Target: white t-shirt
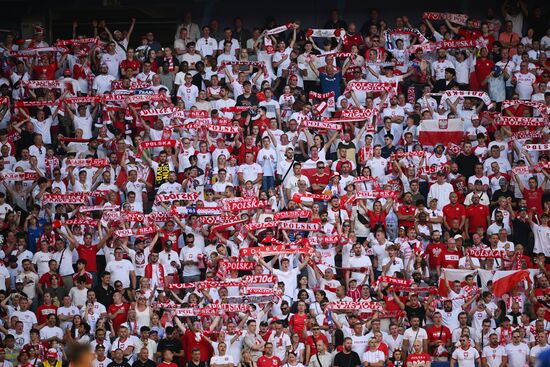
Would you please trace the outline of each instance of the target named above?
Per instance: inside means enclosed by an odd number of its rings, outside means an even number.
[[[407,328],[409,329],[406,329],[403,335],[404,340],[408,340],[409,344],[409,350],[412,350],[413,345],[416,340],[423,341],[421,340],[428,339],[427,331],[423,328],[418,328],[416,331],[411,328]]]
[[[60,339],[63,339],[63,332],[61,328],[56,326],[52,327],[50,327],[46,325],[40,331],[40,338],[43,339],[48,339],[52,337],[56,337]]]
[[[32,262],[37,268],[37,272],[39,277],[48,272],[49,268],[48,264],[51,259],[53,259],[53,255],[49,252],[45,253],[41,251],[38,251],[33,257]]]
[[[533,92],[533,84],[536,80],[536,76],[529,72],[524,74],[519,72],[514,75],[515,80],[517,80],[515,91],[518,93],[520,100],[530,100]]]
[[[285,295],[292,298],[294,291],[297,287],[297,276],[300,272],[299,268],[294,268],[285,272],[281,270],[277,269],[273,269],[273,274],[277,276],[279,281],[285,283]]]
[[[24,332],[29,333],[32,328],[34,324],[37,324],[37,318],[35,313],[28,310],[26,311],[15,311],[9,316],[11,317],[13,316],[17,316],[18,320],[22,322],[23,324],[23,328]]]
[[[74,316],[80,314],[80,313],[77,307],[73,305],[72,305],[68,307],[66,307],[62,306],[57,309],[57,315],[60,316],[60,315],[65,316]],[[60,327],[64,330],[70,329],[72,325],[72,321],[60,321]]]
[[[460,347],[454,351],[451,358],[457,361],[459,367],[474,367],[476,359],[480,357],[478,352],[475,348],[471,347],[469,349],[465,350]]]
[[[385,356],[383,352],[379,350],[374,351],[368,350],[362,355],[361,361],[364,363],[366,362],[371,363],[376,363],[381,361],[385,361]]]
[[[198,89],[195,85],[187,86],[183,83],[178,89],[177,93],[177,97],[182,99],[185,105],[185,109],[190,109],[196,101],[197,98],[199,94],[199,90]]]
[[[508,367],[523,367],[528,364],[528,359],[530,351],[528,346],[524,342],[517,345],[511,343],[506,345],[505,349],[508,356]]]
[[[372,262],[368,256],[359,256],[359,257],[354,255],[349,258],[349,268],[360,268],[364,267],[368,268],[372,268]],[[365,275],[367,275],[370,273],[367,271],[355,271],[351,272],[350,279],[355,279],[359,284],[364,279]]]
[[[223,355],[225,356],[213,355],[215,356],[211,357],[210,365],[216,364],[217,365],[228,365],[226,364],[232,365],[234,364],[233,359],[233,357],[227,354]]]
[[[181,249],[180,255],[180,259],[182,263],[186,261],[191,261],[198,262],[198,258],[201,253],[200,247],[196,246],[190,247],[186,246]],[[193,276],[200,275],[200,271],[197,265],[183,265],[183,277],[189,276]]]
[[[243,181],[245,182],[250,181],[254,182],[257,178],[257,174],[263,173],[263,169],[262,168],[259,164],[255,163],[251,164],[246,164],[240,165],[238,169],[238,173],[242,173],[243,175]]]
[[[111,272],[111,280],[110,282],[113,287],[116,281],[121,281],[124,288],[130,287],[130,272],[135,271],[135,267],[128,259],[123,259],[118,261],[112,261],[108,262],[105,270]]]
[[[91,117],[91,116],[86,117],[82,117],[75,115],[73,120],[75,129],[82,129],[83,133],[82,138],[84,139],[88,139],[92,138],[92,127],[93,121]]]
[[[499,345],[495,348],[488,346],[484,347],[482,353],[482,357],[486,358],[488,366],[491,367],[500,367],[500,365],[502,361],[502,357],[507,355],[506,351],[504,347],[500,345]]]

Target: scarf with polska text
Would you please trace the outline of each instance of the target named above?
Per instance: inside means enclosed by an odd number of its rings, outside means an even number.
[[[265,78],[269,75],[267,69],[266,65],[264,61],[232,61],[226,60],[228,61],[222,61],[220,67],[223,68],[227,65],[231,65],[252,67],[259,68],[257,69],[261,70]]]
[[[176,200],[181,201],[179,200],[188,201],[195,201],[199,198],[199,193],[197,192],[192,192],[190,193],[175,193],[159,194],[155,197],[154,204],[157,205],[161,203],[162,202],[174,201]]]
[[[0,181],[4,180],[15,181],[34,181],[38,179],[39,177],[38,173],[34,172],[13,172],[7,171],[9,172],[4,172],[0,173]]]
[[[304,120],[299,124],[303,127],[314,129],[334,130],[338,131],[342,130],[342,125],[340,124],[335,123],[331,123],[330,120],[325,121],[309,120]]]
[[[263,257],[284,254],[306,254],[310,252],[310,249],[306,248],[289,248],[285,246],[266,246],[262,247],[243,248],[239,249],[239,256],[242,257],[255,256],[259,256]]]
[[[429,43],[425,36],[421,34],[421,33],[418,29],[414,28],[411,29],[409,28],[393,29],[389,28],[384,31],[385,33],[386,46],[390,47],[387,49],[393,49],[393,44],[391,41],[391,36],[408,35],[412,36],[417,38],[420,44],[424,44]],[[388,44],[389,41],[389,46]]]
[[[176,107],[168,107],[166,108],[156,108],[158,109],[151,108],[147,109],[143,109],[139,111],[139,115],[142,117],[159,116],[172,115],[179,111],[180,111],[180,109]]]
[[[391,199],[389,198],[396,199],[397,197],[397,193],[393,191],[389,190],[372,190],[370,191],[359,191],[352,195],[348,200],[349,201],[361,200],[370,199],[378,199],[382,198],[387,199]]]
[[[539,127],[546,126],[546,119],[542,117],[519,117],[501,116],[497,116],[494,121],[497,125],[502,126],[520,126]]]
[[[56,40],[55,45],[58,46],[68,46],[78,44],[76,45],[92,44],[99,45],[101,42],[98,36],[93,38],[86,38],[74,39],[62,40],[60,39]]]
[[[340,28],[336,29],[318,29],[308,28],[306,31],[306,35],[307,37],[328,38],[342,38],[345,34],[345,30]]]
[[[453,90],[449,90],[442,93],[442,98],[440,104],[442,104],[444,100],[453,96],[457,96],[463,98],[478,98],[482,100],[489,109],[496,106],[487,93],[483,91],[473,91]]]
[[[156,226],[146,226],[148,227],[144,227],[129,229],[123,229],[114,231],[115,236],[122,238],[136,236],[144,236],[156,233],[158,229],[157,228]]]
[[[129,90],[145,89],[150,87],[152,83],[138,80],[134,81],[130,81],[129,87],[128,88],[124,88],[124,80],[115,80],[111,82],[111,86],[112,90],[128,89]]]
[[[113,211],[118,210],[121,208],[117,205],[113,205],[107,204],[109,205],[101,205],[83,206],[79,208],[79,212],[84,213],[84,212],[101,211]]]
[[[413,281],[411,280],[403,279],[391,276],[384,276],[384,275],[377,278],[377,283],[386,283],[390,285],[402,286],[409,287],[412,285]]]
[[[14,51],[10,51],[9,55],[11,56],[9,57],[24,58],[31,58],[36,57],[39,53],[50,52],[65,53],[69,50],[65,47],[38,47],[40,48],[36,48]]]
[[[382,308],[379,302],[359,301],[354,302],[354,301],[332,301],[328,303],[331,310],[346,310],[350,311],[355,310],[363,310],[378,311],[382,311]]]
[[[109,166],[109,159],[107,158],[90,158],[86,159],[67,159],[66,162],[67,167],[102,167]]]
[[[290,211],[278,212],[274,214],[274,219],[275,221],[283,219],[309,218],[312,214],[313,213],[309,210],[293,210],[295,211]]]
[[[396,89],[391,85],[393,84],[382,82],[374,82],[354,81],[350,81],[346,87],[346,91],[357,90],[357,91],[374,92],[379,92],[383,91],[392,92]]]
[[[545,151],[550,150],[550,144],[527,144],[523,146],[523,149],[527,151]]]
[[[314,99],[318,99],[322,101],[322,102],[314,106],[314,110],[317,115],[321,115],[328,107],[329,111],[335,111],[335,95],[333,91],[326,93],[321,93],[310,91],[309,94],[309,98],[310,100]]]
[[[48,193],[43,196],[43,204],[87,204],[89,199],[87,193],[78,193],[56,194],[52,194]]]
[[[36,89],[40,88],[49,89],[60,89],[62,86],[61,81],[57,80],[30,80],[22,83],[23,86],[30,89]]]
[[[89,226],[93,227],[97,225],[99,221],[95,219],[87,218],[76,218],[72,219],[68,219],[64,221],[65,225]],[[62,226],[63,224],[60,220],[55,220],[51,223],[53,228],[58,228]]]
[[[539,139],[543,137],[543,132],[541,131],[535,130],[537,131],[518,131],[513,133],[512,136],[515,139]]]
[[[541,102],[530,101],[522,100],[506,100],[502,102],[501,110],[502,109],[503,110],[511,107],[515,107],[520,105],[524,105],[533,108],[538,109],[543,116],[548,116],[549,112],[549,107],[545,104]]]
[[[453,23],[464,26],[467,24],[467,20],[469,19],[468,15],[464,14],[449,13],[441,12],[424,12],[421,19],[434,20],[448,20]],[[472,26],[477,29],[481,28],[481,21],[474,20]],[[492,22],[488,22],[489,31],[494,31],[494,26]]]
[[[156,140],[144,141],[139,144],[138,149],[135,156],[137,160],[137,158],[141,158],[144,149],[163,147],[174,147],[179,144],[182,144],[177,141],[178,140],[171,139],[167,139],[169,140]]]

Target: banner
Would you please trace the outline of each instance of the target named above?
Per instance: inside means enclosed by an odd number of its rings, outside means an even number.
[[[469,17],[468,15],[464,14],[447,13],[441,12],[424,12],[421,19],[426,19],[431,21],[436,20],[448,20],[453,23],[461,25],[465,25]]]
[[[267,222],[259,223],[249,223],[245,225],[245,229],[249,232],[250,232],[262,229],[271,228],[278,226],[281,223],[277,221],[265,221]]]
[[[143,81],[135,80],[137,81],[130,81],[129,87],[128,89],[132,90],[141,89],[145,89],[151,87],[151,83]],[[124,89],[124,80],[116,80],[112,82],[111,83],[111,87],[113,90]],[[138,102],[133,102],[136,103]]]
[[[100,103],[101,101],[101,97],[99,96],[85,96],[81,97],[68,97],[62,100],[63,101],[64,101],[68,104],[83,104],[96,103]]]
[[[388,190],[371,190],[369,191],[359,191],[352,195],[349,200],[357,200],[374,199],[378,199],[382,198],[387,199],[396,199],[397,197],[397,192]]]

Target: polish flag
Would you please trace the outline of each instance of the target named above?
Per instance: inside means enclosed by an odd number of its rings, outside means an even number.
[[[453,143],[459,145],[464,136],[464,123],[463,119],[434,119],[421,121],[418,129],[419,133],[419,142],[423,145],[434,146],[438,144],[448,145],[449,143]]]
[[[493,277],[493,292],[496,297],[500,297],[511,290],[515,286],[519,283],[525,280],[531,283],[530,275],[529,271],[525,270],[514,270],[510,271],[496,271]]]
[[[451,289],[453,282],[459,280],[463,286],[467,276],[471,274],[475,276],[478,272],[476,270],[460,269],[453,269],[443,268],[441,276],[439,280],[439,288],[440,296],[444,297],[448,297],[448,292],[445,286],[444,282],[447,281]]]

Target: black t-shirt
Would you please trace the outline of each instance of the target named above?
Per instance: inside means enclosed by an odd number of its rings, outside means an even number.
[[[131,367],[129,363],[128,363],[126,359],[123,359],[123,361],[119,363],[115,361],[113,361],[106,366],[108,367]]]
[[[162,354],[165,350],[169,350],[175,353],[182,352],[183,348],[181,341],[178,339],[162,339],[159,343],[157,349],[158,352]]]
[[[132,367],[156,367],[156,363],[153,361],[149,359],[148,359],[144,362],[138,359],[132,365]]]
[[[185,367],[206,367],[206,365],[204,361],[201,361],[197,364],[196,364],[192,361],[188,361],[190,362],[187,362]]]
[[[361,366],[361,361],[358,354],[354,351],[349,352],[351,353],[338,352],[335,356],[333,364],[334,367],[354,367]]]
[[[455,162],[457,164],[459,173],[460,173],[467,179],[473,175],[474,175],[474,170],[475,164],[480,163],[479,159],[473,154],[465,155],[461,153],[456,157]]]
[[[113,287],[109,285],[106,290],[103,286],[99,285],[93,289],[95,291],[96,295],[97,302],[101,303],[102,304],[107,308],[113,303],[113,299],[114,289]]]
[[[424,307],[425,306],[420,305],[420,307],[414,308],[407,305],[405,305],[405,311],[409,320],[414,316],[418,316],[420,319],[421,325],[423,325],[425,320],[426,311]]]
[[[491,201],[496,201],[501,197],[509,198],[514,198],[514,195],[512,191],[510,190],[504,191],[500,189],[494,192],[492,196]]]

